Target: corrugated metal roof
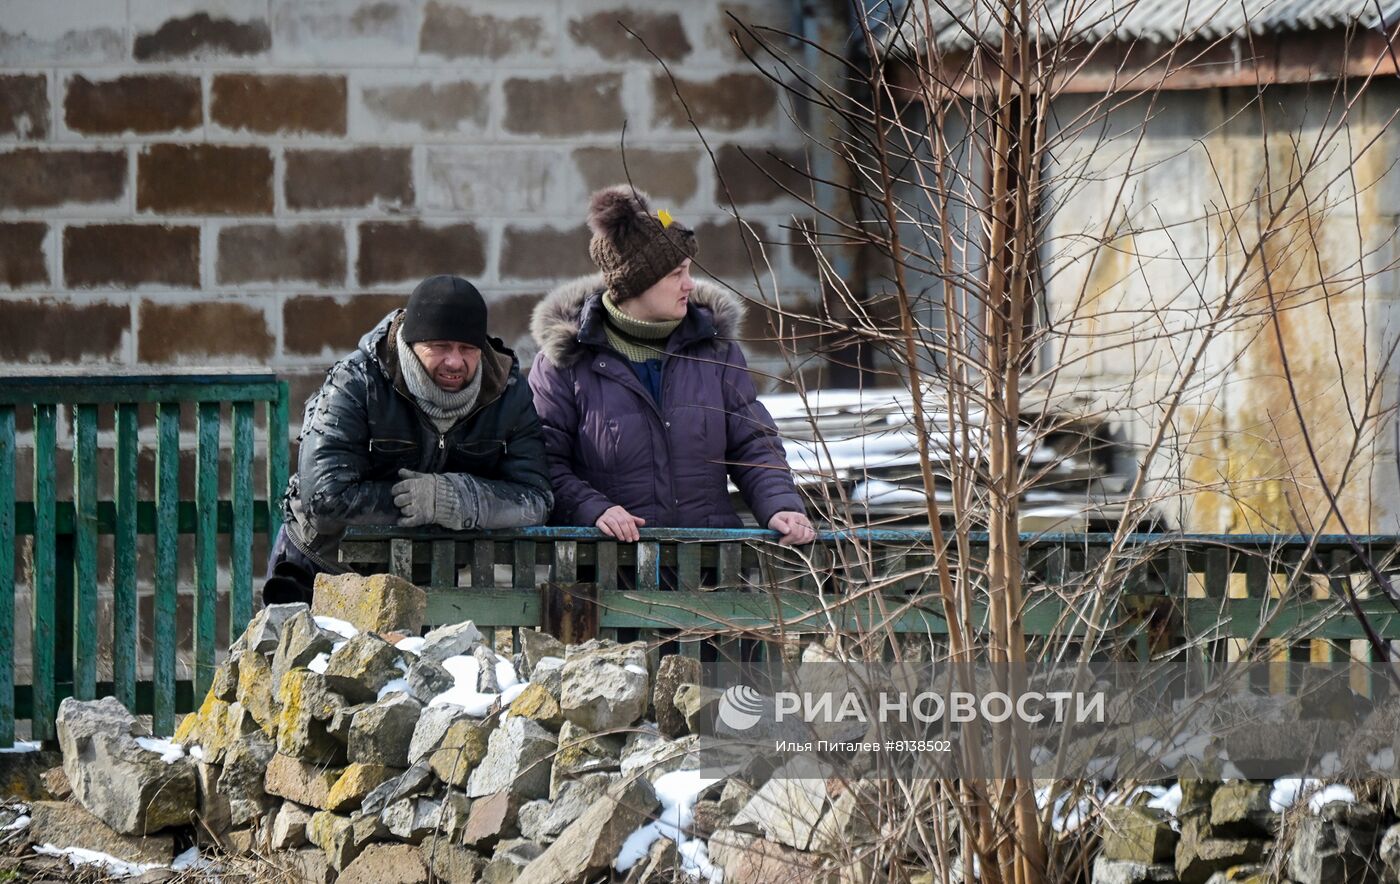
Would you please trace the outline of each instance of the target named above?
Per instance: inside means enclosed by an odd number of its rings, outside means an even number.
[[[1347,27],[1374,28],[1393,25],[1400,16],[1400,0],[1387,0],[1379,5],[1365,0],[1043,0],[1032,4],[1032,33],[1041,43],[1107,39],[1173,42],[1183,38],[1217,39],[1252,34],[1299,32]],[[926,31],[931,28],[941,49],[968,48],[976,42],[991,42],[1000,38],[1001,0],[926,0],[893,0],[880,0],[871,9],[873,16],[882,5],[889,36],[885,47],[896,54],[918,51],[927,46]]]

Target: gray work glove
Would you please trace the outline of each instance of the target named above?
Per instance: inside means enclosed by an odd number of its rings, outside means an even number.
[[[399,474],[402,480],[392,485],[393,502],[401,514],[397,524],[402,527],[416,527],[431,524],[437,524],[449,529],[460,530],[462,522],[458,498],[452,483],[444,475],[424,474],[401,468]]]

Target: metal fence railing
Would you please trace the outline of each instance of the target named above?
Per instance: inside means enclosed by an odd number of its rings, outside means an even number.
[[[617,543],[593,529],[546,527],[458,536],[392,528],[355,528],[342,546],[342,559],[357,570],[392,572],[430,588],[429,619],[436,624],[468,619],[493,630],[547,627],[583,638],[626,630],[664,634],[693,655],[714,636],[887,631],[939,638],[948,632],[935,578],[930,532],[895,530],[823,532],[815,544],[798,550],[777,547],[772,531],[644,528],[637,544]],[[1097,600],[1112,595],[1112,606],[1095,610],[1096,624],[1107,624],[1138,656],[1191,641],[1218,655],[1229,638],[1326,644],[1366,639],[1365,629],[1344,600],[1352,592],[1379,636],[1400,640],[1400,608],[1376,590],[1370,568],[1387,569],[1400,548],[1400,536],[1318,536],[1159,534],[1128,534],[1115,548],[1113,534],[1023,534],[1024,630],[1032,639],[1081,633]],[[987,554],[987,535],[973,533],[966,562],[953,562],[977,581]],[[986,603],[973,603],[974,622],[985,622]]]

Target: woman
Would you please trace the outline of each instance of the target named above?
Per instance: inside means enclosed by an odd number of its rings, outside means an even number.
[[[645,195],[625,185],[594,193],[589,209],[590,253],[602,274],[564,284],[545,297],[533,312],[531,331],[540,349],[528,377],[543,428],[555,498],[554,524],[592,525],[620,541],[637,541],[639,527],[737,528],[743,526],[730,501],[726,479],[731,477],[760,523],[778,532],[783,545],[809,543],[815,536],[787,466],[781,440],[769,414],[759,401],[736,338],[744,310],[739,297],[690,277],[691,261],[697,250],[694,234],[662,212],[653,215]]]

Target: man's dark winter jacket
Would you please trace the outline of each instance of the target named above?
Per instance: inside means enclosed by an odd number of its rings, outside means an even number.
[[[474,410],[441,434],[411,397],[400,370],[395,342],[403,310],[393,312],[362,338],[356,351],[332,367],[320,391],[307,402],[300,441],[299,468],[289,487],[283,507],[291,541],[332,570],[338,570],[335,548],[347,525],[394,524],[400,516],[391,491],[402,469],[435,474],[471,474],[485,492],[479,524],[467,527],[501,527],[541,523],[553,502],[540,424],[514,354],[495,338],[481,359],[482,385]]]
[[[645,389],[626,359],[607,344],[600,277],[588,277],[562,286],[544,298],[533,313],[531,331],[540,349],[528,377],[543,426],[555,496],[554,523],[591,526],[606,509],[618,504],[653,527],[742,527],[730,500],[726,479],[731,476],[763,527],[776,512],[805,509],[787,466],[781,439],[758,397],[736,337],[744,309],[739,297],[698,281],[683,321],[667,341],[660,405]]]

